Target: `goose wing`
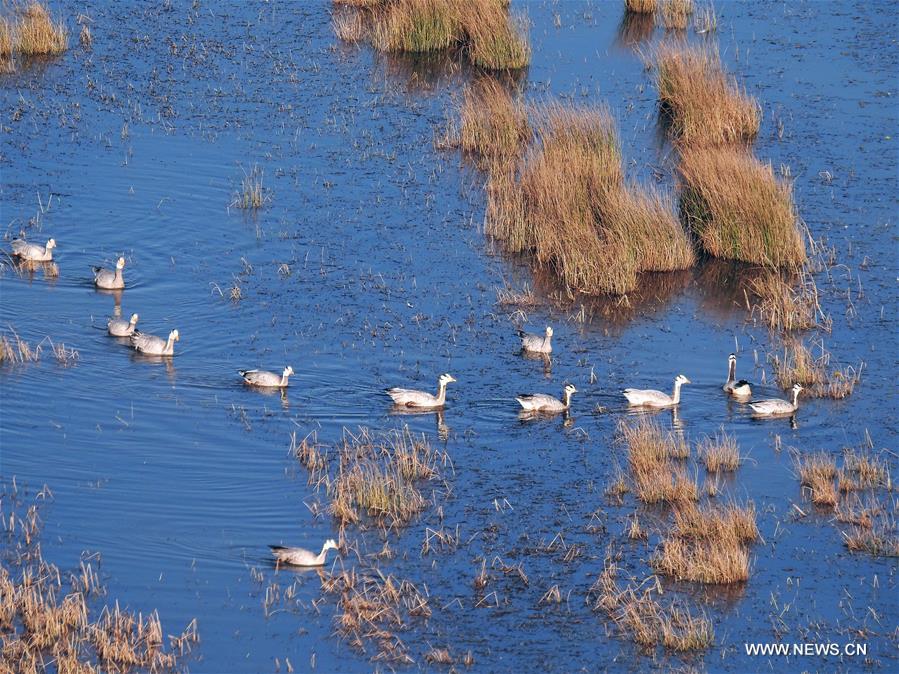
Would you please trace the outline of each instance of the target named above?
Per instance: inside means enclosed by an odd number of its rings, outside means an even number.
[[[11,243],[13,254],[28,260],[42,260],[46,255],[46,250],[43,246],[25,241],[21,239],[14,239]]]
[[[131,345],[137,350],[145,353],[154,354],[161,354],[166,347],[166,341],[159,337],[154,335],[142,333],[136,330],[131,336]]]
[[[278,562],[298,566],[315,566],[319,565],[318,556],[310,551],[302,548],[277,545],[270,545],[273,554]]]
[[[516,399],[523,409],[536,411],[539,410],[549,410],[564,409],[564,404],[560,401],[549,394],[519,394]]]
[[[673,401],[670,395],[657,390],[645,390],[629,388],[623,391],[623,394],[631,405],[660,406],[671,405]]]
[[[422,407],[433,406],[437,404],[437,397],[427,392],[402,388],[390,388],[385,391],[391,397],[395,404],[410,407]]]
[[[519,335],[521,339],[522,347],[525,351],[542,352],[548,351],[545,345],[545,336],[532,334],[519,331]]]
[[[255,370],[243,370],[239,371],[245,382],[251,385],[273,387],[280,386],[282,377],[274,372],[253,369]]]
[[[108,331],[111,336],[130,336],[134,332],[134,328],[130,322],[122,319],[111,318],[108,322]]]
[[[793,405],[786,400],[778,399],[767,399],[750,402],[750,406],[754,413],[758,415],[764,415],[787,414],[791,413],[795,411]]]

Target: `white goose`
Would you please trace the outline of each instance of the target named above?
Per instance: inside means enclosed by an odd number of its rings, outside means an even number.
[[[728,359],[728,376],[726,382],[723,387],[723,391],[736,398],[744,399],[751,397],[751,388],[749,382],[745,380],[736,381],[735,377],[736,363],[736,358],[735,354],[731,353]]]
[[[540,335],[527,333],[522,330],[518,330],[518,334],[521,339],[522,347],[523,351],[535,353],[548,354],[552,352],[551,339],[553,335],[553,327],[547,326],[544,334]]]
[[[30,243],[22,239],[16,239],[11,242],[12,251],[13,255],[29,261],[43,262],[52,261],[52,251],[56,246],[56,241],[51,237],[44,246],[38,244]]]
[[[623,394],[627,399],[629,404],[633,406],[639,406],[655,408],[666,408],[678,405],[680,401],[680,390],[682,385],[691,383],[689,379],[680,373],[674,380],[673,395],[669,395],[657,390],[645,390],[629,388],[624,390]]]
[[[132,346],[139,352],[150,355],[166,356],[170,356],[174,355],[174,342],[179,341],[180,337],[177,328],[169,333],[167,341],[157,336],[136,331],[131,335],[130,340]]]
[[[427,409],[438,409],[443,407],[445,403],[446,391],[446,384],[457,381],[449,374],[442,374],[438,380],[438,392],[436,396],[427,392],[402,388],[394,388],[386,389],[386,393],[390,396],[396,405],[410,408]]]
[[[246,384],[259,387],[272,388],[283,388],[288,387],[288,378],[295,373],[292,367],[287,365],[280,376],[274,372],[259,370],[240,370],[238,371]]]
[[[804,388],[798,383],[791,388],[791,401],[780,399],[768,399],[749,402],[754,416],[760,416],[767,417],[792,415],[798,408],[798,398],[799,394]]]
[[[94,282],[97,287],[103,289],[123,289],[125,285],[122,271],[125,265],[125,257],[119,257],[116,263],[115,270],[110,270],[95,266],[91,268],[93,269],[95,276]]]
[[[309,550],[297,547],[290,547],[278,545],[271,545],[269,546],[277,562],[294,566],[311,567],[323,566],[325,564],[327,552],[330,549],[339,550],[336,540],[329,539],[324,542],[321,552],[317,555]]]
[[[571,404],[571,396],[578,391],[572,384],[566,384],[563,390],[563,398],[560,400],[548,394],[521,394],[515,398],[526,412],[554,413],[563,412],[569,409]]]
[[[131,315],[129,322],[119,318],[110,318],[107,325],[109,335],[117,337],[130,337],[135,331],[136,325],[139,319],[139,315],[135,313]]]

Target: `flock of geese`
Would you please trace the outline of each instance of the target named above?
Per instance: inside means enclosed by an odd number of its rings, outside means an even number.
[[[731,353],[728,358],[728,375],[722,391],[738,401],[748,403],[754,417],[780,417],[793,415],[797,409],[801,385],[795,384],[792,388],[790,400],[777,399],[751,400],[751,386],[746,380],[736,380],[736,355]],[[127,321],[116,316],[107,322],[108,334],[117,337],[127,337],[135,351],[154,356],[174,356],[174,343],[179,341],[179,332],[174,328],[166,338],[136,331],[139,315],[135,313]],[[422,411],[441,410],[445,406],[447,385],[457,380],[446,372],[438,378],[437,393],[396,387],[385,390],[397,408]],[[652,389],[625,388],[623,394],[630,406],[651,409],[675,408],[680,402],[681,387],[692,382],[680,373],[675,379],[672,394]],[[544,393],[520,394],[515,398],[525,414],[556,414],[570,410],[573,395],[578,391],[571,383],[564,385],[561,399]],[[324,566],[328,550],[339,547],[333,539],[328,539],[319,554],[298,547],[270,546],[277,563],[308,567]],[[294,370],[289,365],[280,373],[256,369],[237,371],[247,385],[269,389],[286,389]],[[57,242],[51,237],[44,246],[19,239],[11,241],[12,254],[26,262],[50,262]],[[121,290],[125,288],[124,274],[125,258],[119,257],[113,270],[92,266],[95,286],[100,289]],[[553,328],[548,326],[543,334],[519,333],[523,353],[547,356],[552,353]]]

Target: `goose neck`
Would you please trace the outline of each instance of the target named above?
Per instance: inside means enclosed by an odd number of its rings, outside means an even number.
[[[736,365],[735,361],[730,361],[728,367],[728,372],[727,383],[731,383],[735,381],[735,375]]]
[[[680,393],[682,385],[680,381],[675,381],[674,386],[673,392],[672,399],[675,404],[678,404],[680,400]]]
[[[437,402],[442,405],[445,401],[446,391],[446,383],[440,382],[438,385]]]

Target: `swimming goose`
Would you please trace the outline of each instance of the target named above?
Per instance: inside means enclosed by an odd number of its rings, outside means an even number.
[[[736,398],[747,398],[751,396],[751,388],[749,382],[744,380],[735,381],[736,359],[735,354],[731,353],[728,359],[728,377],[723,389],[728,394]]]
[[[38,244],[30,243],[22,239],[15,239],[11,242],[12,254],[26,260],[31,261],[44,262],[52,260],[52,251],[56,246],[56,241],[51,237],[44,246]]]
[[[288,365],[283,371],[281,375],[269,371],[257,370],[238,370],[239,374],[243,377],[245,383],[253,386],[269,388],[283,388],[288,386],[288,377],[294,374],[292,367]]]
[[[790,401],[779,399],[768,399],[749,402],[754,416],[781,416],[792,415],[798,408],[798,398],[799,394],[804,388],[798,383],[791,388],[792,395]]]
[[[527,333],[522,330],[518,330],[518,334],[521,339],[522,347],[523,351],[537,353],[548,354],[552,352],[551,339],[553,335],[553,327],[547,326],[544,335],[539,335]]]
[[[566,411],[570,408],[572,394],[578,391],[572,384],[566,384],[563,390],[563,399],[560,400],[550,395],[544,394],[521,394],[515,398],[524,410],[530,412],[554,413]]]
[[[135,313],[131,315],[129,322],[119,318],[111,318],[108,322],[108,333],[113,336],[120,337],[129,337],[135,332],[135,328],[139,318],[139,314]]]
[[[155,335],[146,334],[136,331],[131,335],[130,340],[132,346],[138,351],[150,355],[170,356],[174,355],[174,342],[180,339],[178,330],[174,329],[169,333],[167,341]]]
[[[308,550],[297,547],[289,547],[278,545],[271,545],[269,546],[277,562],[290,565],[297,566],[310,567],[323,566],[325,562],[328,549],[339,549],[335,540],[327,539],[324,544],[321,551],[318,555]]]
[[[425,409],[437,409],[443,407],[445,403],[446,388],[447,384],[456,381],[450,374],[442,374],[438,380],[438,392],[436,396],[427,392],[407,389],[403,388],[390,388],[385,391],[392,399],[396,405],[412,408]]]
[[[680,401],[680,389],[683,384],[691,383],[689,379],[680,373],[674,380],[673,395],[669,395],[657,390],[644,390],[628,388],[623,391],[623,395],[627,398],[629,404],[633,406],[641,406],[655,408],[663,408],[672,407],[678,405]]]
[[[92,267],[95,275],[95,284],[98,288],[107,289],[121,289],[125,287],[122,271],[125,265],[125,257],[119,257],[116,263],[115,270],[108,270],[97,266]]]

